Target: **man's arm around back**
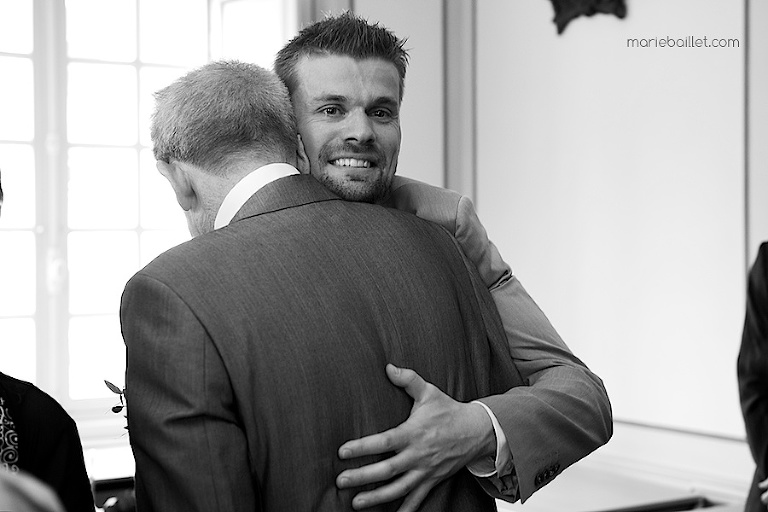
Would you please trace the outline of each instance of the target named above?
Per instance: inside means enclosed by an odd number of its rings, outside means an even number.
[[[499,490],[504,486],[497,476],[481,483],[495,497],[511,501],[519,497],[525,500],[566,468],[607,442],[612,434],[612,414],[609,400],[602,381],[583,364],[568,348],[544,314],[522,286],[487,235],[469,199],[455,192],[396,176],[390,205],[411,212],[424,219],[439,223],[455,236],[465,254],[475,265],[492,295],[503,323],[512,358],[529,386],[513,388],[504,394],[481,399],[495,414],[505,434],[512,456],[519,489]]]

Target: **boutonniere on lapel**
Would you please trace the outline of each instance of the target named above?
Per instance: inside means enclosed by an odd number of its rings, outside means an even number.
[[[125,410],[126,412],[124,416],[127,420],[127,404],[126,389],[122,387],[122,389],[109,381],[104,380],[105,384],[111,391],[119,396],[120,403],[113,406],[111,409],[112,412],[118,414]],[[128,430],[127,424],[123,429]]]

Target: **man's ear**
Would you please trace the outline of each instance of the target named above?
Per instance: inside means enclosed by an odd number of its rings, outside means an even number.
[[[195,191],[187,171],[178,161],[165,162],[158,159],[156,166],[159,172],[168,180],[172,187],[176,196],[177,201],[184,211],[188,211],[193,208],[197,199]]]
[[[297,167],[301,174],[310,174],[310,168],[309,159],[306,153],[302,139],[300,134],[297,134],[298,141],[297,158]]]

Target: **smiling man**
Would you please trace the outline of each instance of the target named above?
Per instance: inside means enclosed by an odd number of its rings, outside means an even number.
[[[357,60],[349,56],[331,55],[302,56],[296,66],[297,86],[292,97],[302,139],[312,173],[325,186],[346,199],[355,201],[380,202],[387,197],[396,170],[401,138],[399,117],[400,89],[398,70],[389,62],[377,59]]]
[[[527,384],[479,400],[491,421],[469,422],[462,416],[473,409],[457,407],[457,402],[413,372],[387,373],[392,383],[404,389],[414,402],[410,417],[396,428],[347,441],[339,448],[338,457],[357,462],[358,467],[341,472],[336,479],[340,489],[358,488],[353,504],[356,510],[402,499],[401,512],[416,510],[433,488],[449,476],[468,469],[482,488],[492,496],[509,501],[525,500],[572,464],[607,442],[612,433],[611,407],[601,380],[574,356],[490,242],[470,200],[454,192],[395,176],[401,139],[400,112],[408,56],[401,40],[388,30],[347,12],[306,27],[278,53],[274,69],[289,89],[304,153],[300,168],[314,176],[336,194],[348,200],[371,202],[406,211],[443,226],[456,237],[467,257],[475,264],[499,311],[506,334],[509,356]],[[469,458],[474,440],[495,436],[495,456]],[[372,464],[364,457],[394,454]]]

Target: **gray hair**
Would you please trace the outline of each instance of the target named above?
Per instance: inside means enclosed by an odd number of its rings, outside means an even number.
[[[167,162],[173,159],[193,164],[209,172],[220,174],[228,163],[247,158],[256,158],[290,162],[294,161],[297,149],[297,134],[295,118],[286,88],[274,73],[256,65],[237,61],[215,61],[192,71],[155,93],[156,106],[151,123],[151,136],[155,159]]]

